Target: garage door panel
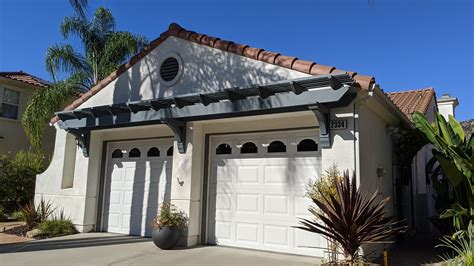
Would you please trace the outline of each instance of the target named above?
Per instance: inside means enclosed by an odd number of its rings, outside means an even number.
[[[325,243],[320,240],[320,236],[292,227],[299,225],[299,218],[307,218],[311,216],[307,208],[313,203],[304,196],[306,192],[305,187],[309,180],[317,178],[321,171],[320,152],[305,152],[300,155],[296,149],[297,139],[291,134],[280,133],[276,135],[272,133],[265,133],[257,136],[227,136],[211,137],[211,152],[220,143],[228,143],[232,148],[232,153],[224,156],[211,154],[210,162],[209,196],[209,215],[208,238],[211,243],[233,246],[307,255],[323,255],[313,247],[324,247]],[[286,152],[268,153],[267,148],[270,142],[278,139],[286,144]],[[240,147],[251,138],[259,151],[255,154],[240,154]],[[297,138],[308,138],[304,135],[317,136],[316,132],[304,133],[298,132]]]
[[[258,238],[259,232],[259,224],[257,223],[241,222],[237,222],[235,223],[236,235],[236,242],[244,243],[257,244],[258,244],[259,236]]]
[[[164,156],[162,151],[161,157],[147,157],[147,151],[152,147],[172,146],[173,139],[163,139],[161,140],[153,140],[109,143],[108,152],[108,161],[106,170],[104,210],[103,217],[103,230],[120,233],[151,236],[151,229],[150,222],[156,215],[159,204],[165,200],[169,200],[170,196],[172,165],[172,158]],[[134,148],[140,149],[140,157],[129,158],[129,151]],[[117,158],[111,159],[112,151],[118,150],[125,151],[122,158]]]
[[[286,216],[290,215],[290,198],[286,195],[264,195],[263,198],[263,214],[266,215],[282,215]]]
[[[289,228],[286,226],[268,225],[264,225],[263,228],[263,243],[267,245],[276,245],[276,246],[289,248],[290,247],[289,236]]]
[[[285,165],[265,165],[264,168],[264,184],[270,184],[274,185],[274,184],[287,186],[287,185],[291,184],[290,179],[288,173],[288,167]]]
[[[245,213],[258,214],[259,212],[259,194],[239,193],[236,196],[236,212],[237,214],[241,213]]]
[[[237,183],[244,185],[249,184],[247,185],[252,185],[259,184],[260,180],[260,169],[259,165],[248,165],[246,166],[237,166]]]

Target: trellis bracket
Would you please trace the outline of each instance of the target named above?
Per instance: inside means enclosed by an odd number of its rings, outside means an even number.
[[[330,130],[329,123],[329,117],[330,109],[326,106],[322,104],[316,104],[312,105],[307,106],[315,115],[318,121],[319,125],[319,136],[320,146],[323,148],[331,148]]]

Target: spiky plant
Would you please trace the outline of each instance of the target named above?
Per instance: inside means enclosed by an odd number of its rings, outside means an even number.
[[[297,226],[297,228],[322,235],[330,240],[336,241],[340,246],[347,262],[354,262],[362,258],[358,252],[360,247],[363,243],[376,242],[390,240],[396,235],[405,231],[406,227],[401,225],[397,222],[392,222],[392,216],[386,216],[387,212],[385,207],[389,200],[388,197],[380,201],[376,200],[378,194],[377,190],[370,198],[362,195],[361,191],[357,188],[355,178],[350,178],[348,172],[345,172],[343,178],[339,180],[335,180],[336,192],[335,196],[331,195],[327,196],[320,190],[320,198],[313,197],[312,200],[322,212],[316,211],[313,207],[308,210],[317,218],[312,220],[306,219],[301,219],[302,226]]]

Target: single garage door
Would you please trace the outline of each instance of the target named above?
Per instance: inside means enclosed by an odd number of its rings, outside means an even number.
[[[164,201],[169,201],[172,169],[173,139],[159,139],[138,141],[116,142],[109,143],[107,149],[106,172],[102,227],[104,231],[134,235],[151,236],[152,229],[149,222],[156,216],[159,205]]]
[[[323,256],[322,248],[326,246],[326,241],[320,236],[292,227],[298,225],[299,218],[311,218],[308,211],[311,201],[305,197],[305,187],[311,179],[318,178],[321,172],[321,155],[317,140],[318,131],[299,131],[221,136],[212,136],[210,143],[210,168],[208,234],[208,243],[305,255]]]

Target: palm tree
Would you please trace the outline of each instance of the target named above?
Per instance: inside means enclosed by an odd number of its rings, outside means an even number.
[[[47,49],[45,64],[47,70],[52,77],[54,84],[48,88],[42,89],[36,92],[30,101],[22,119],[23,125],[33,147],[41,148],[42,136],[49,119],[68,102],[80,93],[87,91],[112,72],[146,45],[146,41],[144,37],[123,31],[116,31],[114,18],[109,9],[99,7],[90,20],[84,14],[84,9],[77,10],[75,16],[64,18],[60,28],[64,39],[74,36],[78,37],[83,47],[83,53],[78,52],[69,44],[55,44]],[[85,0],[70,0],[80,4],[79,7],[84,7]],[[66,74],[66,79],[59,79]]]

